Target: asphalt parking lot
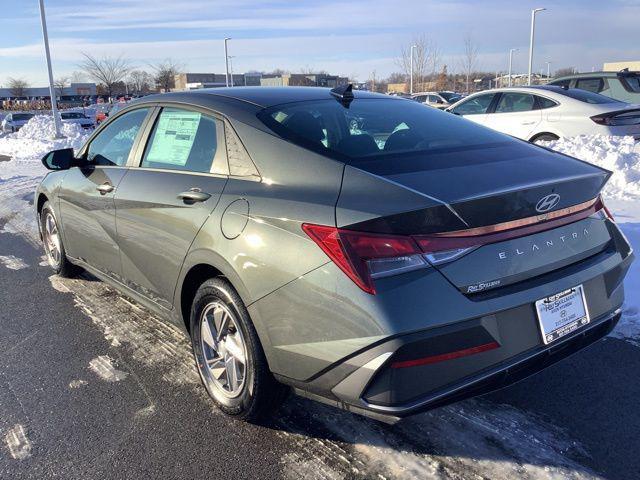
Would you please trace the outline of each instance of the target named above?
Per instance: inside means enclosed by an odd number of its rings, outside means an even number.
[[[622,340],[610,337],[536,376],[500,392],[419,415],[391,427],[294,397],[289,399],[275,420],[262,426],[248,425],[225,417],[213,408],[200,384],[192,362],[189,341],[175,328],[168,326],[88,274],[72,280],[51,277],[32,230],[15,218],[31,213],[0,208],[0,478],[245,478],[380,479],[403,478],[585,478],[636,479],[640,470],[639,445],[640,349]],[[30,185],[21,186],[18,179],[10,194],[29,201]]]

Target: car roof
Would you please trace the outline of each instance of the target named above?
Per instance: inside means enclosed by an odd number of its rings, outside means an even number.
[[[622,71],[599,71],[597,72],[586,72],[567,75],[562,76],[552,79],[552,82],[569,79],[586,78],[600,77],[611,78],[615,78],[620,76],[637,74],[640,75],[640,72],[636,71],[630,71],[626,72]]]
[[[227,100],[249,103],[262,108],[266,108],[287,103],[318,100],[333,99],[330,88],[316,87],[259,87],[209,88],[145,96],[143,100],[152,102],[181,101],[185,100],[190,103],[199,99],[205,103],[210,103],[208,97],[222,97]],[[353,90],[354,98],[389,98],[389,96],[365,91]]]

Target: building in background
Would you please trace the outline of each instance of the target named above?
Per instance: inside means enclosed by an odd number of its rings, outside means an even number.
[[[57,98],[63,102],[69,97],[94,97],[97,93],[96,83],[72,83],[68,86],[65,86],[63,89],[55,88]],[[48,86],[44,87],[30,87],[24,88],[24,92],[20,97],[16,97],[13,93],[11,88],[0,88],[0,98],[7,99],[21,98],[26,99],[35,99],[33,98],[49,99],[50,95]]]
[[[636,61],[630,61],[612,62],[604,63],[603,67],[603,71],[610,72],[617,72],[626,68],[630,71],[640,71],[640,60]]]

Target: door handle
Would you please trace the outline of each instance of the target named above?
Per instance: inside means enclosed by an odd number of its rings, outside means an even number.
[[[533,121],[529,121],[531,122],[521,122],[521,125],[532,125],[536,122]]]
[[[100,192],[101,196],[111,192],[115,190],[114,186],[108,183],[104,183],[95,188]]]
[[[207,200],[212,196],[210,194],[203,192],[197,188],[193,188],[189,190],[180,193],[176,196],[181,199],[186,203],[203,202]]]

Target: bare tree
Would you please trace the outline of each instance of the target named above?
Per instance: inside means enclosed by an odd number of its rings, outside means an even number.
[[[86,53],[82,53],[85,59],[78,65],[89,77],[98,83],[103,84],[108,95],[112,96],[115,85],[124,80],[132,68],[128,60],[121,56],[117,57],[104,57],[99,59]]]
[[[25,96],[27,88],[30,86],[29,82],[22,78],[17,78],[9,77],[7,80],[11,95],[17,97],[21,97]]]
[[[475,71],[477,67],[478,53],[478,49],[470,35],[467,35],[464,40],[464,54],[462,62],[463,64],[463,71],[466,77],[466,93],[469,94],[470,92],[470,80],[471,74]]]
[[[129,87],[129,91],[138,94],[144,94],[149,92],[153,86],[154,80],[153,76],[149,73],[143,70],[132,70],[129,74],[127,79],[127,83]]]
[[[396,60],[396,64],[410,81],[411,69],[411,54],[412,52],[411,45],[416,46],[413,50],[413,79],[414,85],[421,85],[425,83],[430,75],[432,76],[436,73],[440,58],[440,50],[437,44],[427,37],[423,35],[415,37],[409,46],[402,49],[400,55]]]
[[[54,86],[57,91],[58,96],[62,96],[63,95],[65,86],[69,83],[70,79],[70,77],[66,76],[60,76],[54,80]]]
[[[70,82],[73,83],[82,83],[86,81],[86,77],[84,73],[76,70],[77,71],[72,72],[71,76],[70,77]]]
[[[157,87],[166,92],[170,91],[173,88],[175,88],[175,76],[179,74],[184,66],[179,63],[169,58],[161,62],[149,65],[154,71],[153,77]]]
[[[558,69],[554,72],[554,77],[559,77],[564,76],[571,75],[575,73],[575,68],[573,67],[566,67]]]

